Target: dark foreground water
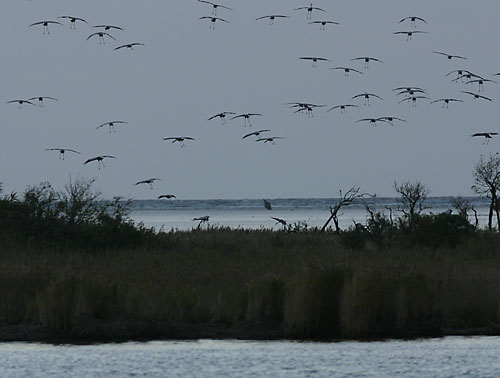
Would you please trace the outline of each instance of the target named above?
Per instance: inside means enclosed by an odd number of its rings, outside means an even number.
[[[500,373],[499,337],[445,337],[447,338],[409,341],[361,342],[322,343],[221,341],[209,340],[185,342],[157,342],[93,345],[87,346],[58,346],[38,344],[14,343],[0,343],[0,377],[225,377],[400,377],[498,377]]]
[[[197,227],[198,223],[192,219],[204,216],[209,216],[209,222],[203,225],[256,229],[265,228],[278,229],[282,226],[278,224],[270,217],[277,217],[285,220],[292,225],[299,222],[304,223],[311,227],[322,227],[330,215],[329,207],[335,205],[338,200],[334,198],[310,198],[292,199],[269,199],[272,206],[272,210],[265,209],[263,200],[249,199],[233,200],[142,200],[133,202],[131,217],[135,222],[142,222],[145,226],[168,231],[172,229],[187,230]],[[394,216],[402,215],[398,210],[399,203],[397,198],[368,198],[357,202],[348,207],[344,207],[339,214],[340,226],[344,228],[352,226],[353,222],[365,224],[367,217],[366,204],[373,210],[389,215],[391,210]],[[427,200],[425,213],[433,212],[437,213],[449,210],[453,210],[452,197],[432,197]],[[487,222],[488,200],[484,198],[470,197],[468,199],[478,212],[481,226],[485,226]]]

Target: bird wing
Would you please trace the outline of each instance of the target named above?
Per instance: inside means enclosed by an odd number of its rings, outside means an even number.
[[[75,153],[80,154],[82,153],[72,149],[63,149],[66,151],[72,152]]]

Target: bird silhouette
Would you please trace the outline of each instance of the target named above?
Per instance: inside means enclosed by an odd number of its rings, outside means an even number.
[[[496,132],[479,132],[471,135],[471,137],[483,137],[485,138],[483,142],[483,144],[488,144],[490,139],[492,139],[492,136],[497,135],[499,134]]]
[[[462,91],[462,93],[468,94],[472,96],[476,99],[483,99],[491,102],[492,100],[491,98],[484,96],[483,96],[479,94],[467,91]]]
[[[413,39],[413,35],[416,34],[426,34],[430,32],[425,31],[421,31],[415,30],[413,31],[398,31],[393,33],[393,34],[398,35],[406,35],[407,37],[407,39],[405,40],[409,41]]]
[[[138,185],[144,184],[148,184],[149,185],[151,190],[153,190],[153,184],[155,181],[162,180],[159,178],[151,178],[143,180],[142,180],[135,183],[136,187]]]
[[[316,68],[318,60],[319,61],[324,61],[331,62],[331,60],[325,58],[319,57],[300,57],[300,60],[308,60],[312,61],[312,67]]]
[[[310,19],[312,18],[312,14],[314,10],[322,11],[323,12],[327,12],[323,9],[318,7],[314,7],[312,3],[311,2],[309,6],[306,6],[293,9],[296,10],[307,10],[306,19]]]
[[[99,40],[99,44],[105,44],[105,40],[104,37],[106,36],[114,40],[116,40],[117,39],[110,34],[109,33],[100,31],[100,32],[93,33],[88,36],[87,39],[88,40],[93,37],[96,36],[97,36]]]
[[[65,160],[65,154],[66,152],[70,152],[78,154],[81,154],[81,152],[76,151],[76,150],[64,148],[49,148],[45,150],[48,151],[58,151],[59,153],[59,159]]]
[[[101,28],[105,30],[106,32],[112,29],[119,30],[123,30],[123,28],[118,26],[111,25],[107,25],[106,24],[102,25],[96,25],[92,27],[97,28]]]
[[[86,160],[83,164],[85,165],[91,162],[96,161],[98,162],[98,167],[100,171],[102,165],[103,169],[105,166],[103,161],[105,158],[109,158],[116,159],[116,157],[111,155],[100,155]]]
[[[354,99],[362,97],[364,98],[364,105],[366,106],[370,106],[370,98],[373,97],[383,100],[383,98],[375,94],[366,92],[364,93],[358,94],[352,97],[352,99]]]
[[[268,210],[272,210],[272,208],[271,204],[268,200],[264,199],[263,198],[264,207]]]
[[[222,18],[210,16],[204,16],[199,18],[201,20],[205,19],[209,19],[210,20],[210,24],[209,28],[213,30],[215,30],[215,25],[216,21],[220,21],[228,23],[230,23],[230,22]]]
[[[417,100],[420,99],[430,99],[429,97],[425,96],[410,96],[412,97],[408,97],[398,102],[400,103],[408,101],[409,103],[411,100],[412,107],[417,107]]]
[[[262,116],[262,114],[258,113],[243,113],[245,114],[240,114],[233,117],[230,119],[233,120],[239,118],[243,118],[244,120],[244,127],[248,126],[252,126],[250,119],[250,117],[257,116]]]
[[[177,197],[173,194],[162,194],[164,195],[160,195],[156,198],[160,199],[164,199],[162,198],[169,199],[175,198]]]
[[[17,100],[13,100],[7,101],[7,104],[12,103],[16,103],[18,104],[18,108],[21,109],[24,103],[25,104],[29,104],[35,106],[37,105],[35,104],[29,100],[19,99],[15,99]]]
[[[433,51],[433,53],[445,56],[448,60],[457,59],[461,59],[466,60],[467,58],[462,56],[449,54],[447,53],[437,51]]]
[[[256,131],[243,135],[242,139],[245,139],[251,136],[260,136],[261,133],[269,132],[271,130],[267,129],[264,129]]]
[[[388,121],[382,118],[366,118],[358,120],[354,123],[365,122],[369,122],[372,126],[376,126],[377,122],[384,122],[389,123]]]
[[[314,21],[307,23],[310,24],[318,24],[320,25],[319,30],[323,30],[322,31],[326,30],[326,25],[330,24],[339,25],[341,25],[337,22],[324,20],[316,20],[318,21]]]
[[[58,99],[52,97],[46,96],[41,96],[37,97],[33,97],[28,99],[28,101],[38,100],[39,107],[44,107],[44,101],[45,99],[49,99],[54,101],[58,101]]]
[[[116,132],[116,130],[114,126],[117,124],[128,124],[128,122],[124,121],[110,121],[97,126],[95,129],[98,129],[108,125],[109,129],[109,133]]]
[[[144,43],[134,42],[135,43],[130,43],[118,46],[119,47],[114,48],[114,50],[119,50],[125,48],[132,50],[133,50],[135,46],[145,46],[145,44]]]
[[[226,116],[229,115],[233,115],[237,113],[231,112],[222,112],[208,118],[208,122],[209,121],[215,118],[220,118],[221,120],[222,125],[224,125],[227,123],[226,120]]]
[[[192,218],[192,221],[198,221],[199,223],[197,227],[199,229],[203,223],[205,223],[209,222],[210,216],[206,215],[201,217]]]
[[[194,141],[195,139],[191,137],[165,137],[167,138],[163,138],[163,140],[172,140],[172,143],[178,142],[179,143],[181,148],[184,148],[185,146],[184,141],[187,140],[192,140]]]
[[[233,9],[226,6],[208,1],[202,0],[198,0],[199,2],[208,4],[212,6],[212,9],[213,15],[217,15],[217,9],[219,8],[228,9],[226,10],[231,10]]]
[[[434,103],[442,102],[443,103],[442,106],[444,108],[448,108],[450,102],[463,102],[463,100],[452,98],[443,98],[439,99],[431,101],[431,104]]]
[[[88,23],[85,19],[77,17],[69,16],[60,16],[59,19],[69,19],[70,21],[70,29],[76,30],[76,22],[79,21],[88,24]]]
[[[280,224],[286,227],[288,224],[289,223],[285,220],[281,218],[275,217],[269,217],[277,222],[274,224]]]
[[[350,71],[351,72],[355,72],[361,74],[363,74],[364,73],[360,71],[350,67],[332,67],[334,68],[330,68],[330,70],[343,70],[344,72],[344,76],[349,76]]]
[[[269,25],[274,25],[276,17],[277,18],[289,18],[289,16],[276,14],[272,14],[274,15],[269,15],[263,16],[256,18],[256,20],[269,19]]]
[[[478,83],[478,91],[480,92],[484,91],[484,84],[485,82],[498,83],[495,81],[490,79],[486,79],[480,78],[479,79],[475,79],[471,80],[465,82],[465,84],[469,84]]]
[[[402,23],[406,21],[406,20],[410,20],[411,24],[411,27],[416,28],[416,21],[420,21],[424,23],[425,24],[427,24],[427,21],[424,19],[420,17],[414,16],[407,16],[409,17],[405,17],[398,22],[401,23]]]
[[[407,121],[405,120],[397,117],[391,116],[386,116],[384,117],[380,117],[379,120],[385,121],[389,123],[392,126],[394,126],[394,121],[405,122]]]
[[[61,22],[48,20],[43,20],[45,21],[41,21],[30,24],[29,27],[37,26],[38,25],[42,25],[43,29],[43,35],[48,34],[50,34],[49,28],[49,24],[62,25],[63,25]]]
[[[345,113],[347,108],[350,107],[358,107],[358,105],[350,104],[340,104],[342,105],[338,105],[334,106],[327,110],[327,112],[329,112],[336,109],[340,109],[340,111],[343,115]]]
[[[383,63],[382,61],[376,58],[366,56],[364,57],[359,57],[351,59],[351,61],[355,61],[362,60],[364,63],[364,68],[367,69],[369,68],[370,64],[370,62],[374,61],[375,62]]]
[[[285,138],[277,136],[272,136],[274,137],[266,137],[257,139],[254,141],[259,142],[270,143],[274,145],[276,144],[275,141],[279,139],[285,139]]]

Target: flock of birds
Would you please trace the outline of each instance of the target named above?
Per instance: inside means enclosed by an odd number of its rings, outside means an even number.
[[[50,29],[63,26],[69,21],[69,28],[75,30],[78,24],[84,24],[92,28],[85,40],[97,40],[99,44],[105,45],[108,40],[117,41],[114,34],[124,30],[122,26],[107,24],[91,25],[86,19],[68,15],[61,15],[57,19],[36,21],[28,25],[29,28],[41,28],[43,36],[51,33]],[[370,107],[373,100],[380,101],[384,100],[379,94],[370,92],[360,92],[351,97],[349,101],[331,106],[302,102],[291,102],[285,103],[294,113],[304,114],[311,119],[320,108],[325,108],[326,112],[338,111],[342,114],[360,107]],[[455,69],[443,75],[453,81],[468,87],[472,85],[477,86],[477,91],[461,89],[460,93],[476,100],[492,102],[492,98],[486,95],[485,85],[497,84],[497,81],[466,69]],[[417,107],[419,103],[441,104],[443,108],[447,108],[453,103],[463,103],[465,99],[457,97],[432,98],[424,87],[408,86],[401,86],[392,89],[399,104],[408,103],[412,107]],[[328,14],[326,10],[311,3],[289,10],[295,12],[304,12],[307,23],[311,25],[317,25],[320,31],[324,31],[331,25],[336,27],[342,25],[337,21],[316,16]],[[372,64],[384,64],[384,60],[371,56],[357,56],[350,59],[352,65],[330,67],[329,70],[342,72],[344,76],[355,75],[365,75]],[[406,30],[394,31],[393,35],[403,35],[409,43],[417,35],[430,33],[425,28],[429,21],[421,17],[410,15],[400,19],[397,23],[402,26],[406,26]],[[244,127],[253,127],[252,120],[264,116],[260,112],[237,113],[230,111],[221,111],[206,117],[207,122],[218,119],[222,125],[232,122],[242,122]],[[203,0],[195,0],[201,5],[211,8],[213,14],[199,17],[199,21],[209,21],[209,29],[215,29],[217,23],[231,23],[227,16],[222,17],[221,13],[225,12],[229,15],[233,8],[219,3]],[[272,135],[270,128],[262,128],[243,134],[242,139],[273,145],[286,138],[280,135]],[[43,108],[46,101],[59,101],[53,96],[37,96],[24,99],[9,99],[6,104],[17,104],[20,109],[25,105]],[[392,115],[379,117],[367,117],[358,119],[354,123],[366,123],[374,126],[385,124],[393,126],[397,123],[406,123],[406,119]],[[333,60],[320,56],[299,56],[299,61],[308,61],[315,70],[319,64],[330,64]],[[99,170],[105,167],[104,160],[117,158],[113,155],[104,154],[87,158],[82,164],[96,163]],[[163,137],[163,140],[176,144],[185,149],[187,142],[196,141],[192,136],[174,136]],[[278,19],[283,20],[291,18],[290,14],[268,14],[257,17],[256,21],[267,20],[272,27]],[[123,120],[113,120],[96,125],[95,129],[107,128],[110,134],[116,132],[115,126],[128,124]],[[436,56],[440,56],[449,61],[466,61],[468,57],[441,51],[432,51]],[[61,147],[52,147],[45,150],[57,152],[63,161],[67,152],[81,156],[81,152],[71,148]],[[146,47],[145,43],[136,41],[119,44],[113,48],[117,51],[124,49],[132,50],[137,47]],[[485,144],[498,133],[491,131],[479,131],[470,136],[475,137],[483,137]],[[162,179],[156,177],[137,181],[135,185],[147,185],[150,189],[154,189],[154,184]],[[174,194],[158,194],[157,199],[168,199],[177,198]],[[208,222],[209,216],[192,219],[201,223]],[[272,210],[269,201],[264,201],[265,209]],[[282,224],[286,223],[282,218],[272,218]],[[499,72],[491,76],[500,76]]]

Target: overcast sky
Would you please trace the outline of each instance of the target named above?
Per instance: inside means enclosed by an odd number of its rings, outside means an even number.
[[[212,15],[211,7],[196,0],[30,0],[3,0],[0,15],[2,81],[0,88],[0,179],[6,192],[23,190],[46,180],[59,189],[73,177],[96,178],[95,188],[108,198],[117,195],[142,199],[173,192],[180,199],[305,197],[332,197],[354,185],[380,196],[394,196],[393,181],[419,180],[431,190],[431,195],[471,195],[472,171],[481,154],[498,151],[499,139],[492,139],[488,145],[470,134],[483,131],[499,131],[500,84],[486,83],[484,93],[492,102],[472,98],[460,91],[478,92],[478,85],[455,83],[446,74],[455,69],[466,69],[492,80],[500,69],[498,49],[500,2],[491,0],[472,1],[440,0],[390,0],[314,1],[314,5],[328,11],[313,13],[312,20],[326,19],[341,23],[320,31],[318,25],[309,25],[305,12],[293,10],[310,2],[295,0],[219,0],[234,10],[218,9],[218,15],[231,23],[216,22],[215,30],[209,30],[210,21],[198,18]],[[403,85],[424,87],[432,99],[452,97],[464,100],[445,109],[424,99],[415,109],[390,90]],[[65,26],[50,25],[50,35],[43,35],[41,26],[27,27],[40,20],[54,20],[63,15],[85,18],[90,24],[77,23],[77,30],[70,30],[68,20],[60,20]],[[242,118],[222,124],[218,118],[207,122],[208,117],[223,111],[263,114],[245,128]],[[99,23],[122,26],[124,31],[109,31],[116,38],[101,46],[97,38],[86,39]],[[417,29],[430,33],[415,35],[412,41],[392,32],[411,30],[410,22],[398,23],[405,16],[422,16],[429,24],[417,23]],[[244,134],[260,129],[272,129],[268,135],[284,137],[275,144],[256,142],[254,137],[241,140]],[[327,105],[314,111],[312,119],[283,105],[288,102],[302,102]],[[60,101],[47,100],[43,109],[24,104],[23,109],[6,101],[48,95]],[[406,119],[406,123],[371,125],[357,119],[394,116]],[[100,170],[95,162],[83,166],[84,160],[103,154],[116,156],[117,160],[104,160],[106,167]],[[372,99],[371,106],[363,106],[363,100],[350,98],[366,91],[382,96],[383,101]],[[372,56],[384,61],[364,70],[363,63],[349,60],[361,56]],[[111,120],[125,120],[129,124],[116,126],[116,133],[94,127]],[[64,161],[45,148],[69,148],[81,151],[81,155],[67,153]],[[255,21],[257,17],[276,13],[291,16],[270,26],[267,20]],[[186,141],[186,148],[162,139],[171,136],[191,136],[196,141]],[[328,68],[347,65],[363,71],[364,75],[342,73]],[[326,109],[342,103],[359,104],[344,114]],[[316,56],[331,59],[313,68],[311,62],[298,59],[303,56]],[[138,48],[114,51],[115,46],[132,42],[146,43]],[[162,179],[153,188],[133,183],[153,177]],[[432,50],[465,56],[468,60],[450,60]]]

